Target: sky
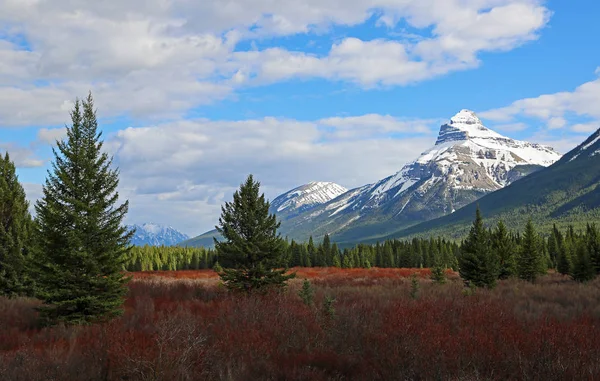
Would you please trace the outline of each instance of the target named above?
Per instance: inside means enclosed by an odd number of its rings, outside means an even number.
[[[200,0],[0,0],[0,151],[8,151],[18,167],[18,175],[32,203],[40,196],[43,182],[53,159],[52,146],[64,136],[74,101],[92,92],[105,144],[121,174],[120,197],[131,202],[126,223],[153,222],[172,226],[192,236],[214,228],[222,206],[251,172],[269,199],[309,181],[332,181],[351,189],[389,176],[434,144],[440,125],[462,109],[474,110],[487,127],[512,138],[550,145],[564,154],[600,127],[600,51],[598,47],[600,2],[593,0]]]

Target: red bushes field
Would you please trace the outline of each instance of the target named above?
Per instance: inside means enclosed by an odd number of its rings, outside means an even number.
[[[416,300],[411,297],[411,269],[301,269],[285,293],[261,296],[231,296],[220,286],[213,272],[200,271],[134,274],[123,317],[106,324],[83,327],[37,328],[34,309],[36,301],[0,299],[0,380],[404,380],[446,379],[451,380],[600,380],[600,280],[583,286],[557,275],[549,275],[535,285],[513,280],[501,282],[495,290],[464,291],[460,279],[441,286],[430,282],[427,269],[418,271],[421,276]],[[314,305],[306,306],[297,294],[304,278],[311,279],[315,292]],[[336,298],[331,307],[324,304],[326,297]]]

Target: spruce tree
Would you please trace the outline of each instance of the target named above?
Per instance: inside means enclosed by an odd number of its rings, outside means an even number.
[[[590,257],[591,262],[596,274],[600,274],[600,235],[597,228],[595,224],[587,224],[587,228],[586,235],[587,240],[588,250]]]
[[[548,250],[550,258],[553,268],[557,268],[560,255],[561,246],[563,241],[562,235],[554,223],[550,237],[548,239]]]
[[[37,216],[35,223],[35,260],[38,291],[37,296],[45,303],[40,309],[40,317],[50,324],[59,322],[72,323],[88,323],[112,318],[121,314],[128,278],[121,272],[131,247],[129,243],[133,233],[128,231],[122,223],[128,209],[128,202],[118,205],[118,195],[119,171],[112,168],[112,159],[103,150],[102,135],[99,131],[91,94],[82,102],[76,100],[71,116],[72,125],[67,127],[67,141],[57,141],[57,149],[53,150],[55,158],[43,188],[43,196],[35,205]]]
[[[577,246],[577,254],[574,261],[572,274],[572,278],[577,281],[582,282],[586,282],[594,279],[596,275],[596,272],[590,257],[589,249],[585,241],[581,241]]]
[[[249,292],[273,287],[278,288],[284,286],[287,281],[295,276],[295,273],[286,275],[287,269],[283,268],[284,241],[277,232],[280,225],[274,214],[269,214],[270,203],[265,198],[264,194],[259,194],[260,183],[254,180],[251,174],[234,194],[232,202],[226,202],[223,207],[217,230],[224,238],[223,242],[215,239],[215,248],[224,269],[219,275],[225,284],[230,290]]]
[[[496,257],[499,262],[499,279],[506,279],[516,274],[516,260],[515,255],[516,249],[513,241],[504,223],[500,220],[492,234],[492,248]]]
[[[560,244],[558,257],[557,260],[557,271],[564,275],[571,275],[572,271],[572,243],[568,240],[563,240]]]
[[[464,242],[461,249],[461,255],[459,259],[459,272],[461,277],[475,286],[491,288],[495,286],[499,271],[498,261],[492,250],[488,231],[484,227],[480,210],[477,207],[475,220],[467,238]]]
[[[0,295],[12,297],[30,292],[31,290],[25,269],[27,256],[30,244],[31,218],[28,208],[25,192],[17,177],[15,166],[7,152],[4,157],[0,156]]]
[[[521,249],[517,261],[517,270],[519,278],[532,282],[536,280],[539,275],[545,274],[547,269],[543,254],[540,245],[539,237],[530,218],[526,226],[521,245]]]

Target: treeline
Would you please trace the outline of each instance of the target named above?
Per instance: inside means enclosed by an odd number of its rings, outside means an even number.
[[[457,269],[457,257],[459,250],[459,245],[441,238],[433,239],[414,239],[410,241],[389,240],[375,246],[360,244],[350,249],[339,249],[336,243],[331,243],[330,238],[327,234],[322,241],[316,245],[311,237],[307,243],[300,243],[293,241],[285,241],[282,259],[282,267],[339,267],[343,268],[398,267],[408,268],[431,267],[437,264],[446,268]],[[129,271],[151,271],[194,270],[212,268],[220,261],[215,250],[206,248],[141,246],[132,248],[124,268]],[[221,260],[221,265],[228,265]]]
[[[216,252],[211,249],[183,247],[152,246],[146,245],[147,246],[134,247],[130,250],[129,255],[124,265],[124,269],[128,271],[163,271],[212,269],[217,262]]]
[[[286,267],[314,267],[367,268],[374,267],[431,268],[452,269],[459,272],[464,279],[477,286],[493,286],[498,279],[517,277],[531,281],[552,269],[580,281],[592,280],[600,271],[600,232],[596,224],[588,224],[585,230],[576,231],[572,225],[562,232],[555,226],[549,235],[542,236],[531,221],[524,232],[511,232],[501,220],[494,228],[485,228],[478,211],[469,235],[461,242],[450,241],[440,237],[427,239],[417,238],[410,240],[390,240],[374,245],[359,244],[352,248],[341,249],[326,235],[321,242],[315,243],[312,237],[305,243],[285,241],[281,266]],[[220,263],[215,250],[203,248],[143,246],[133,248],[125,265],[125,270],[134,271],[209,269],[227,263]]]

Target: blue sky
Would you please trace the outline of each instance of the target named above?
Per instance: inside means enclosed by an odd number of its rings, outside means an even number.
[[[192,235],[211,229],[218,217],[220,207],[249,172],[256,174],[269,198],[310,180],[333,181],[349,188],[374,182],[395,172],[435,142],[438,126],[464,107],[476,111],[487,126],[510,137],[551,145],[564,154],[600,126],[600,51],[596,49],[599,30],[600,3],[595,1],[485,0],[332,0],[286,1],[246,0],[192,2],[181,0],[166,3],[159,0],[106,1],[95,4],[82,0],[24,1],[0,0],[0,150],[8,150],[19,166],[19,175],[32,201],[38,197],[52,156],[51,143],[63,135],[73,100],[93,91],[108,148],[122,172],[121,195],[132,203],[128,223],[154,222],[168,224]]]

